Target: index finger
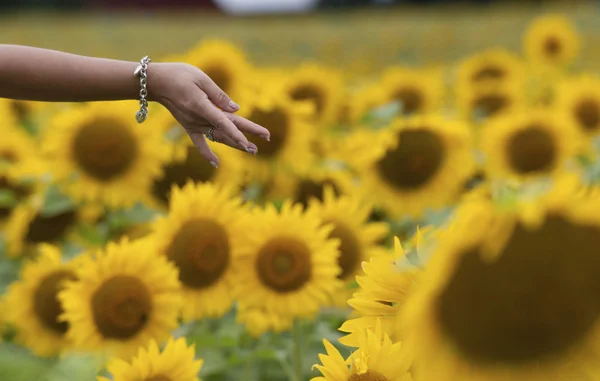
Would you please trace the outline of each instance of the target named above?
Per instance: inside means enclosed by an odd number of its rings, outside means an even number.
[[[227,135],[240,146],[240,148],[250,153],[248,141],[241,131],[239,131],[235,125],[227,116],[227,115],[220,110],[212,103],[208,100],[202,100],[199,105],[199,112],[200,116],[208,121],[215,129],[223,131]]]

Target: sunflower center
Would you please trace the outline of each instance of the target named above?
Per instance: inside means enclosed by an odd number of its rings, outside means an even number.
[[[312,101],[315,105],[316,116],[320,116],[324,110],[325,104],[325,100],[323,94],[319,88],[315,86],[311,85],[303,85],[297,87],[291,91],[290,95],[292,99],[298,101],[303,101],[305,100]]]
[[[485,116],[492,116],[497,114],[505,109],[509,104],[509,100],[504,95],[500,94],[487,94],[476,98],[474,101],[474,109],[480,112]]]
[[[338,221],[324,221],[327,223],[333,223],[335,227],[333,231],[330,234],[330,238],[338,238],[341,242],[339,249],[340,255],[338,258],[338,264],[341,268],[341,272],[337,277],[345,280],[354,274],[359,266],[361,257],[361,248],[359,240],[354,231]]]
[[[69,280],[77,280],[76,276],[72,271],[64,270],[60,270],[52,273],[47,276],[40,282],[35,291],[33,296],[34,302],[34,309],[35,313],[41,322],[49,329],[61,334],[67,333],[68,327],[68,323],[58,321],[59,314],[62,314],[63,310],[59,301],[56,296],[62,289],[62,282]]]
[[[211,66],[202,70],[224,91],[227,95],[231,90],[231,83],[232,85],[231,76],[229,73],[218,66]]]
[[[600,315],[600,258],[596,244],[600,244],[600,228],[587,225],[574,224],[559,216],[551,215],[540,229],[533,231],[518,225],[496,262],[490,264],[482,262],[478,246],[467,251],[440,297],[438,307],[438,318],[445,333],[465,355],[482,362],[536,363],[541,360],[564,353],[582,340],[597,322]]]
[[[26,242],[34,244],[45,242],[56,242],[62,239],[69,228],[73,226],[76,220],[76,213],[73,211],[68,211],[51,217],[46,217],[39,214],[31,221],[25,239]]]
[[[82,170],[90,176],[100,181],[109,181],[126,172],[134,162],[136,157],[138,147],[135,137],[118,121],[107,119],[100,119],[83,126],[77,133],[74,139],[72,148],[75,161]]]
[[[416,130],[406,130],[401,132],[398,137],[398,144],[396,148],[387,152],[385,156],[377,163],[377,168],[380,174],[393,186],[401,190],[415,190],[427,184],[433,177],[442,165],[446,153],[445,148],[439,136],[431,131],[423,129]]]
[[[18,157],[16,153],[12,150],[7,148],[4,148],[0,153],[0,159],[9,163],[12,164],[16,163],[18,161]]]
[[[582,101],[576,106],[575,111],[575,115],[579,123],[583,126],[585,130],[590,131],[597,130],[600,125],[600,105],[596,102],[590,99],[587,99]]]
[[[314,198],[322,201],[323,197],[323,193],[326,186],[331,186],[335,195],[339,196],[341,192],[333,180],[329,179],[324,180],[319,182],[308,179],[302,179],[298,184],[295,191],[294,200],[299,203],[306,206],[310,199]]]
[[[553,57],[559,56],[562,50],[562,46],[561,42],[557,37],[551,36],[545,40],[544,45],[544,51],[548,56]]]
[[[179,268],[179,277],[182,283],[189,287],[198,289],[208,287],[221,279],[230,262],[230,246],[229,237],[222,225],[210,220],[197,219],[185,223],[173,239],[167,251],[168,256]]]
[[[264,245],[260,250],[256,263],[258,275],[261,282],[266,286],[278,292],[290,292],[295,291],[301,288],[310,280],[311,274],[311,261],[309,249],[304,243],[292,238],[279,237],[271,240]]]
[[[171,378],[163,375],[156,375],[151,377],[150,377],[144,380],[145,381],[172,381]]]
[[[171,163],[163,168],[163,178],[154,181],[152,189],[152,193],[156,199],[165,205],[168,205],[171,191],[173,186],[183,187],[189,180],[196,182],[207,182],[212,180],[216,173],[216,169],[205,159],[201,155],[195,147],[189,146],[187,152],[187,156],[185,161],[178,163]]]
[[[284,147],[289,137],[290,131],[289,120],[288,116],[284,110],[277,108],[270,111],[265,111],[258,109],[253,111],[249,119],[250,120],[264,127],[270,131],[270,142],[266,142],[258,138],[251,138],[250,140],[257,146],[258,150],[257,156],[267,159],[275,157]]]
[[[360,374],[353,374],[349,377],[347,381],[389,381],[386,377],[379,373],[374,371],[368,370],[367,372]]]
[[[132,276],[122,275],[118,275],[109,279],[102,284],[94,294],[91,301],[94,320],[98,330],[103,337],[124,340],[131,338],[141,331],[146,325],[150,317],[152,310],[152,300],[148,288],[137,278]]]
[[[553,137],[547,131],[541,127],[533,125],[514,134],[508,142],[507,147],[508,160],[513,169],[520,173],[527,174],[525,173],[539,172],[549,170],[553,166],[556,156],[556,149]]]
[[[406,87],[400,89],[396,91],[393,97],[396,100],[402,102],[402,113],[406,115],[415,113],[420,111],[423,105],[423,95],[418,89],[410,87]]]
[[[473,75],[472,80],[475,82],[479,82],[489,80],[498,80],[503,78],[506,74],[502,68],[490,65],[482,68]]]

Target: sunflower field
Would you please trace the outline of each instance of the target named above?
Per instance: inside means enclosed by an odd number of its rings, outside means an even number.
[[[215,143],[210,147],[221,159],[217,169],[201,157],[182,128],[164,108],[152,103],[148,121],[140,126],[135,121],[136,102],[51,104],[0,99],[3,132],[0,141],[0,328],[0,381],[196,381],[247,380],[282,381],[600,381],[600,89],[600,77],[580,68],[585,38],[565,14],[545,14],[531,20],[522,34],[522,51],[493,46],[440,66],[389,65],[371,81],[316,60],[288,68],[256,64],[241,47],[225,39],[202,39],[194,48],[155,60],[182,61],[201,68],[242,107],[239,114],[271,130],[270,141],[251,138],[259,153],[243,153]]]

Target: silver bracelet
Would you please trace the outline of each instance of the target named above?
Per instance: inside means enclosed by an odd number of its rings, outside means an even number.
[[[152,61],[147,55],[140,60],[140,65],[138,65],[133,74],[140,79],[140,110],[136,114],[136,119],[138,123],[143,123],[147,118],[148,112],[148,102],[146,98],[148,94],[147,85],[147,74],[148,64]]]

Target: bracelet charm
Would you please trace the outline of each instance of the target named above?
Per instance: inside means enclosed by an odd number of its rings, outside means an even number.
[[[147,72],[148,64],[152,61],[147,55],[140,60],[140,65],[138,65],[133,74],[135,77],[139,77],[140,83],[140,108],[136,115],[136,121],[139,123],[143,123],[147,118],[148,112],[148,102],[146,98],[148,94],[147,85]]]

